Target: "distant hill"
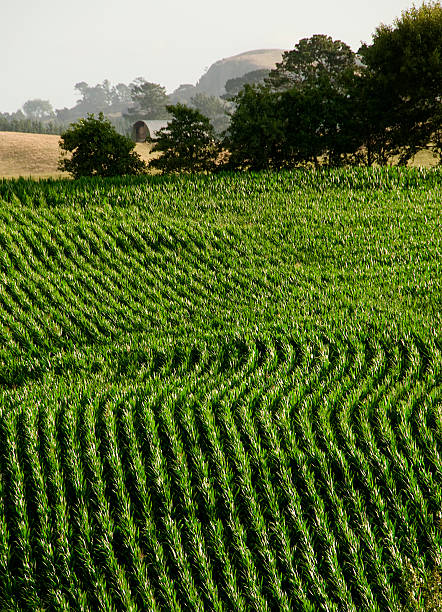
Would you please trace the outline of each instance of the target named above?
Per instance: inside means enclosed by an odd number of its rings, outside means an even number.
[[[279,49],[263,49],[259,50],[253,50],[220,60],[211,65],[205,74],[201,77],[196,85],[196,91],[212,95],[220,96],[225,93],[225,84],[227,80],[244,76],[246,73],[261,69],[272,69],[282,58],[283,50]]]

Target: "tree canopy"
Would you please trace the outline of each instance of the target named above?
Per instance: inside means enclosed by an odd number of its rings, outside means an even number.
[[[111,176],[139,174],[146,170],[146,166],[138,154],[133,151],[135,144],[130,138],[118,134],[112,124],[100,113],[97,119],[92,113],[73,124],[61,135],[60,144],[62,151],[62,157],[59,163],[59,169],[71,173],[75,179],[84,176],[100,176],[107,177]]]
[[[230,99],[238,94],[244,86],[247,84],[251,85],[263,83],[270,73],[269,69],[263,68],[265,69],[259,69],[247,72],[246,74],[240,77],[232,78],[226,81],[225,86],[226,94],[222,95],[224,99]]]
[[[215,170],[219,147],[215,138],[214,129],[208,118],[203,115],[197,110],[182,104],[166,106],[172,118],[166,127],[159,130],[153,150],[162,154],[148,163],[150,167],[157,169],[164,173],[169,172],[198,172]]]
[[[279,111],[278,104],[278,97],[267,88],[262,86],[253,86],[245,84],[235,99],[235,110],[232,115],[224,145],[230,152],[229,166],[238,169],[260,170],[266,168],[280,168],[283,164],[282,142],[284,138],[284,121]]]
[[[363,80],[367,83],[371,94],[368,100],[368,113],[374,111],[380,120],[379,130],[388,130],[391,153],[400,154],[400,162],[405,163],[420,149],[430,144],[436,153],[442,154],[441,130],[442,120],[442,7],[439,2],[430,2],[403,12],[400,18],[396,19],[393,25],[381,25],[376,29],[371,45],[363,45],[359,51],[365,65]]]
[[[127,115],[131,120],[144,119],[163,119],[167,117],[167,113],[166,109],[167,99],[166,89],[159,84],[146,81],[143,77],[137,77],[130,85],[131,98],[133,103],[132,107],[127,110]]]
[[[123,83],[112,86],[109,80],[106,79],[92,87],[84,81],[79,82],[75,84],[75,89],[81,96],[73,110],[82,113],[116,112],[125,110],[131,102],[131,96],[129,87]]]
[[[38,120],[40,120],[54,117],[54,111],[51,104],[48,100],[36,99],[26,101],[23,105],[23,111],[27,118]]]
[[[303,38],[295,45],[294,49],[284,53],[282,60],[270,73],[266,81],[275,90],[288,89],[295,86],[315,86],[326,82],[336,87],[340,86],[343,76],[356,68],[356,56],[347,44],[339,40],[333,40],[330,36],[322,35],[315,35],[309,38]]]
[[[406,164],[416,152],[429,146],[442,158],[442,8],[439,2],[431,2],[402,13],[392,26],[381,25],[377,28],[371,45],[362,45],[358,56],[344,43],[321,34],[300,40],[292,51],[288,51],[266,80],[266,86],[252,87],[246,85],[234,99],[235,106],[226,141],[232,167],[256,169],[313,164],[339,165],[349,163],[390,163],[393,158],[400,164]]]

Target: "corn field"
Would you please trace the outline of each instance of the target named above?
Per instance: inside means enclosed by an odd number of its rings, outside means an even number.
[[[441,225],[442,171],[389,168],[72,181],[0,181],[0,610],[114,610],[399,611],[440,609],[438,574],[442,569],[442,240]]]

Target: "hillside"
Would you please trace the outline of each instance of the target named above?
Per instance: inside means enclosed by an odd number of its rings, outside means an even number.
[[[220,60],[211,65],[207,71],[199,80],[196,86],[196,90],[210,95],[221,95],[225,93],[224,85],[228,79],[240,77],[248,72],[260,69],[273,69],[277,62],[281,61],[283,51],[278,49],[263,49],[250,51],[226,58]]]
[[[14,132],[0,132],[0,178],[10,178],[23,177],[44,178],[70,176],[57,170],[58,160],[60,156],[59,139],[58,135],[33,134]],[[144,160],[148,161],[150,149],[149,145],[145,143],[137,143],[135,149]]]
[[[63,175],[56,169],[60,151],[59,146],[59,136],[42,134],[11,132],[0,132],[0,177],[11,177],[26,176],[33,177],[54,177]]]

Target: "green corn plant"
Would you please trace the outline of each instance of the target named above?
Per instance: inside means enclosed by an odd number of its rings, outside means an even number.
[[[295,555],[290,542],[290,533],[284,516],[280,510],[278,499],[272,480],[270,469],[267,463],[266,455],[262,447],[254,422],[251,417],[250,404],[254,404],[259,400],[256,395],[247,398],[247,402],[236,404],[235,408],[238,412],[238,421],[241,425],[243,434],[249,442],[248,451],[256,471],[259,475],[259,480],[269,511],[270,520],[268,526],[276,540],[278,548],[278,556],[282,565],[284,578],[290,586],[289,592],[294,604],[298,607],[308,610],[312,605],[309,599],[297,568]]]
[[[222,589],[231,607],[239,611],[248,609],[239,587],[235,572],[226,549],[226,533],[223,524],[218,515],[217,508],[217,502],[215,494],[213,478],[206,458],[201,448],[200,438],[193,411],[193,404],[201,399],[198,395],[194,396],[190,391],[186,389],[186,395],[187,401],[180,402],[179,408],[180,424],[188,441],[187,446],[192,465],[192,472],[197,481],[198,487],[197,491],[202,500],[204,510],[205,520],[203,527],[206,538],[208,549],[212,554],[215,562],[222,567],[223,582],[219,581],[220,590]]]
[[[11,542],[10,561],[11,575],[13,583],[13,593],[16,594],[18,604],[27,609],[37,609],[41,602],[37,589],[35,560],[32,548],[32,538],[27,506],[23,468],[19,459],[17,444],[17,417],[11,409],[3,411],[1,424],[4,443],[4,450],[2,454],[3,489],[5,496],[5,506],[10,542]]]
[[[63,590],[72,594],[74,585],[77,590],[78,586],[72,570],[73,563],[72,558],[72,543],[70,539],[69,513],[68,504],[65,493],[59,455],[60,451],[57,441],[56,422],[56,409],[54,405],[50,407],[39,407],[39,435],[42,460],[42,465],[44,472],[47,491],[47,503],[52,514],[53,536],[52,540],[54,563],[57,569],[57,574],[62,585]]]
[[[212,397],[207,399],[205,403],[197,407],[199,420],[206,440],[210,450],[210,459],[216,484],[219,488],[219,493],[225,512],[227,526],[231,534],[232,542],[245,583],[244,585],[251,608],[258,610],[268,610],[268,604],[262,593],[261,588],[253,558],[245,540],[245,529],[238,516],[233,493],[233,477],[222,448],[219,437],[219,433],[214,420],[214,416],[210,407],[214,398]]]
[[[2,586],[2,591],[0,594],[0,605],[6,609],[12,605],[13,597],[13,582],[9,567],[10,547],[8,526],[5,513],[5,487],[4,476],[2,473],[0,476],[0,583]]]
[[[230,405],[238,401],[238,387],[223,398],[217,411],[218,420],[222,427],[222,434],[226,441],[226,455],[231,459],[237,473],[240,494],[237,498],[238,505],[241,499],[249,519],[249,529],[253,534],[256,544],[255,556],[259,557],[266,575],[268,586],[276,605],[282,610],[289,610],[289,603],[287,595],[282,585],[282,578],[277,566],[275,555],[272,549],[269,535],[266,524],[252,481],[252,476],[249,461],[235,426],[230,409]]]
[[[134,414],[135,408],[133,404],[129,407],[125,401],[118,413],[121,420],[121,427],[124,437],[124,445],[128,451],[125,460],[127,472],[126,480],[130,478],[133,484],[132,505],[138,509],[139,517],[138,523],[140,531],[140,539],[146,555],[154,569],[154,574],[151,578],[156,585],[159,592],[157,599],[162,602],[164,606],[171,610],[178,611],[180,608],[172,579],[171,579],[163,544],[158,539],[158,534],[153,516],[153,511],[147,482],[147,477],[134,424]]]
[[[89,501],[90,514],[96,527],[96,533],[94,551],[97,557],[97,561],[103,568],[107,583],[112,586],[115,596],[116,606],[122,606],[128,610],[136,610],[126,572],[118,561],[113,545],[114,533],[116,527],[110,511],[109,502],[106,496],[103,477],[103,468],[97,443],[96,428],[96,412],[93,403],[86,397],[82,404],[81,417],[79,433],[86,485],[86,494]]]
[[[70,520],[72,532],[72,557],[75,563],[74,569],[85,592],[89,601],[97,610],[115,610],[111,595],[107,591],[106,583],[102,575],[98,572],[92,557],[93,533],[86,503],[86,484],[82,470],[79,443],[76,435],[77,425],[77,416],[70,406],[65,403],[61,406],[57,423],[59,431],[60,457],[67,498],[70,508]]]
[[[60,587],[55,567],[54,549],[52,544],[53,538],[51,524],[50,511],[46,489],[44,474],[38,458],[39,454],[38,433],[38,415],[36,410],[28,405],[23,408],[18,420],[21,457],[25,478],[25,491],[28,507],[33,510],[30,518],[31,532],[36,563],[36,572],[38,576],[38,581],[42,602],[46,599],[49,593],[57,592]]]
[[[141,408],[142,413],[138,411],[137,417],[142,422],[146,443],[149,447],[150,456],[148,469],[152,476],[152,485],[155,489],[157,497],[161,502],[161,506],[157,510],[160,515],[168,548],[169,560],[173,560],[176,565],[177,578],[182,600],[186,601],[196,610],[203,610],[203,604],[194,582],[188,557],[183,546],[182,537],[178,526],[174,518],[174,510],[170,487],[170,479],[164,457],[162,453],[158,433],[157,424],[151,407],[146,401]]]
[[[206,605],[215,610],[222,610],[223,608],[213,576],[210,559],[207,554],[207,548],[203,536],[199,520],[195,512],[194,501],[194,494],[189,471],[186,454],[179,436],[173,414],[173,404],[176,399],[172,393],[170,399],[165,401],[158,413],[158,417],[163,435],[167,439],[171,452],[170,472],[174,475],[174,480],[179,491],[179,499],[186,522],[186,529],[183,535],[187,540],[193,559],[193,564],[197,567],[202,591],[207,601]]]
[[[262,400],[256,413],[256,418],[261,430],[261,437],[268,447],[270,463],[277,477],[280,489],[280,495],[284,499],[283,503],[286,508],[286,521],[293,535],[298,542],[298,549],[301,557],[299,562],[301,573],[308,589],[313,591],[314,601],[325,609],[331,610],[335,608],[326,591],[324,581],[317,565],[317,555],[313,547],[313,536],[302,512],[302,499],[295,485],[295,481],[285,452],[281,445],[276,433],[273,420],[268,407],[271,402],[271,398],[266,398],[267,402]]]
[[[144,555],[140,547],[138,530],[132,517],[130,500],[125,486],[123,469],[119,455],[115,417],[110,401],[99,409],[98,419],[103,441],[103,462],[107,465],[108,479],[111,484],[112,498],[108,500],[114,509],[115,531],[118,531],[123,550],[123,556],[127,560],[126,564],[129,583],[133,582],[139,602],[139,607],[154,610],[157,606],[150,582],[147,567],[144,561]]]

